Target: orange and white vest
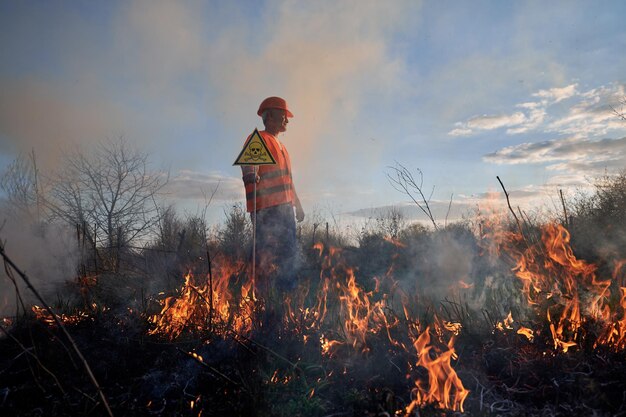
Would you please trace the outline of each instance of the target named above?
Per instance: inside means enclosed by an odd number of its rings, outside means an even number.
[[[291,172],[291,165],[289,155],[285,147],[272,135],[264,131],[259,131],[269,150],[277,163],[274,165],[261,165],[257,167],[251,166],[242,166],[242,174],[246,193],[247,211],[251,213],[254,209],[254,190],[255,172],[260,177],[260,181],[256,185],[256,210],[260,210],[266,208],[283,204],[294,204],[294,190]],[[251,135],[246,139],[246,144],[250,139]]]

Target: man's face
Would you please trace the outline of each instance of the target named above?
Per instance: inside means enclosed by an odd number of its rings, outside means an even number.
[[[285,132],[287,128],[287,124],[289,123],[285,110],[279,109],[270,109],[267,120],[267,127],[279,132]]]

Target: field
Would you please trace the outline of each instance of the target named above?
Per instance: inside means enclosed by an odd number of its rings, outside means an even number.
[[[207,245],[195,242],[184,232],[175,251],[156,246],[114,255],[108,271],[103,263],[95,271],[88,250],[83,255],[79,273],[33,306],[26,301],[28,273],[6,262],[7,279],[16,286],[16,314],[3,318],[0,342],[0,409],[3,415],[36,416],[112,415],[129,416],[212,416],[223,415],[294,416],[421,416],[461,415],[482,416],[612,416],[625,414],[626,278],[626,251],[623,218],[623,176],[598,186],[596,194],[573,201],[562,216],[533,216],[523,212],[483,211],[464,222],[436,228],[403,222],[392,214],[363,228],[354,243],[339,231],[305,223],[299,231],[301,255],[289,289],[273,285],[266,292],[253,280],[248,256],[250,244],[245,213],[235,207],[224,227],[211,234]]]

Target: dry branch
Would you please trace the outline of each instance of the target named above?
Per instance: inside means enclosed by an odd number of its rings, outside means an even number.
[[[430,194],[427,198],[423,191],[423,173],[418,167],[417,172],[420,178],[418,182],[411,172],[406,167],[397,162],[395,167],[387,167],[393,171],[395,175],[386,174],[389,181],[395,189],[407,195],[429,219],[433,225],[435,230],[440,229],[435,221],[429,203],[434,191],[434,186]],[[415,191],[419,196],[419,201],[414,195]]]
[[[502,188],[506,198],[507,204],[509,209],[516,221],[518,228],[519,233],[523,236],[524,235],[522,227],[519,219],[511,206],[509,196],[509,194],[506,189],[499,176],[496,176],[496,177],[500,184]]]
[[[89,378],[98,392],[108,415],[114,417],[105,395],[95,377],[88,363],[73,339],[61,321],[48,304],[33,285],[27,275],[22,271],[18,267],[6,253],[4,249],[4,244],[0,243],[0,255],[4,258],[5,268],[7,263],[22,279],[28,287],[42,304],[42,305],[54,320],[68,340],[79,358]]]

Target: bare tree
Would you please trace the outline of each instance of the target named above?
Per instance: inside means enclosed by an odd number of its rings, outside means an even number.
[[[170,177],[158,172],[151,172],[148,168],[148,156],[130,147],[123,137],[117,140],[100,143],[92,153],[86,154],[78,150],[64,156],[63,166],[53,179],[47,204],[54,215],[72,225],[82,225],[88,238],[96,245],[112,248],[126,247],[149,234],[158,225],[160,214],[155,200]]]
[[[41,191],[40,193],[39,176],[35,154],[33,150],[26,158],[24,155],[17,156],[4,172],[0,180],[0,188],[4,193],[9,204],[10,209],[15,211],[17,214],[35,216],[39,217],[40,213]]]
[[[387,172],[388,179],[393,187],[397,190],[407,195],[429,219],[433,225],[435,230],[439,229],[431,210],[429,202],[434,191],[434,186],[428,197],[424,194],[423,185],[423,172],[418,168],[416,169],[419,179],[416,179],[409,169],[397,162],[395,167],[388,167],[391,172]]]

